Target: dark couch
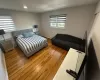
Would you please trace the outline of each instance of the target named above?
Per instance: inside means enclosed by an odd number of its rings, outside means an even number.
[[[71,47],[72,48],[82,51],[84,51],[84,47],[85,41],[81,39],[70,35],[64,34],[58,34],[54,37],[53,37],[51,41],[52,41],[52,45],[53,44],[64,49],[68,51]]]

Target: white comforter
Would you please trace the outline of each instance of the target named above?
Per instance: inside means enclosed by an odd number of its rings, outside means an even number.
[[[47,39],[43,37],[36,35],[31,36],[33,37],[23,38],[17,38],[17,42],[20,47],[25,54],[28,55],[33,54],[31,52],[35,53],[35,52],[39,51],[39,50],[47,45]]]

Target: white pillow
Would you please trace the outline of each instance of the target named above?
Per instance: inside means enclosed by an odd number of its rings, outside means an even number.
[[[21,38],[25,36],[22,35],[18,35],[17,38]]]

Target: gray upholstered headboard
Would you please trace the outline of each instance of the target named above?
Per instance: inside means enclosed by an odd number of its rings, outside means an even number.
[[[27,29],[15,31],[12,32],[13,39],[14,38],[19,35],[24,33],[31,32],[32,32],[32,28],[31,29]]]
[[[24,33],[31,32],[33,31],[32,28],[31,29],[27,29],[15,31],[12,32],[13,39],[16,40],[16,37],[17,36]],[[16,43],[16,42],[15,40],[15,45]]]

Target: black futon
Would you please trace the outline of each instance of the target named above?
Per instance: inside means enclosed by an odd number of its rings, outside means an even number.
[[[71,47],[72,48],[82,51],[84,51],[84,47],[85,41],[81,39],[70,35],[64,34],[57,34],[56,36],[51,39],[52,43],[53,44],[64,49],[68,51]]]

